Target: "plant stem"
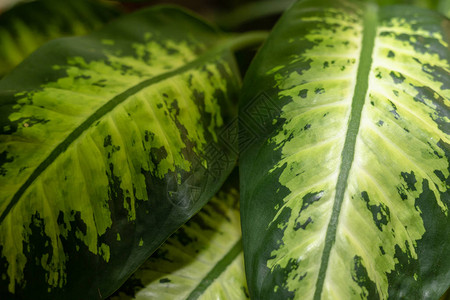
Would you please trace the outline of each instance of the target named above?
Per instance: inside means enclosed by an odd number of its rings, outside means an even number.
[[[253,31],[237,35],[233,35],[224,43],[223,47],[228,48],[233,52],[251,47],[258,46],[263,43],[266,39],[269,33],[268,31]]]

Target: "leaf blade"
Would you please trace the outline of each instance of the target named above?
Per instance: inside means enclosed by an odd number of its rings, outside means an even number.
[[[0,77],[6,74],[10,71],[26,57],[44,43],[52,39],[64,36],[79,35],[85,34],[100,27],[100,26],[118,16],[120,12],[113,6],[106,3],[100,3],[88,0],[80,1],[66,1],[62,6],[60,1],[46,0],[29,3],[22,3],[3,13],[0,19],[0,39],[2,46],[0,49]]]
[[[1,193],[2,226],[0,233],[6,276],[2,277],[2,293],[16,292],[16,298],[38,293],[56,298],[85,296],[97,298],[107,295],[174,231],[202,206],[216,190],[234,165],[235,157],[217,137],[229,116],[225,106],[235,95],[239,84],[233,58],[221,34],[203,22],[175,8],[153,8],[124,18],[87,37],[58,40],[50,43],[33,55],[0,83],[3,107],[1,144],[2,162]],[[208,159],[208,145],[227,158],[226,162]],[[177,26],[182,26],[193,35],[189,37],[181,35]],[[51,62],[43,68],[35,69],[32,65]],[[85,291],[78,290],[80,285],[87,286]]]
[[[424,297],[437,297],[445,291],[448,281],[443,279],[448,272],[449,265],[440,267],[437,283],[429,279],[442,254],[442,248],[435,242],[446,237],[448,218],[448,194],[446,182],[448,162],[445,147],[437,137],[448,139],[448,98],[446,84],[449,57],[443,30],[445,21],[434,13],[404,6],[380,8],[373,55],[364,52],[362,13],[368,8],[347,2],[316,2],[299,2],[282,18],[245,78],[240,115],[244,141],[252,134],[257,135],[256,142],[244,149],[241,162],[242,212],[244,248],[250,290],[253,297],[264,299],[274,297],[310,299],[332,299],[338,296],[347,299],[354,297],[394,298],[419,293]],[[431,132],[415,124],[410,114],[397,120],[396,110],[384,105],[382,112],[372,107],[376,93],[380,91],[379,80],[387,85],[399,85],[396,92],[383,100],[389,104],[400,96],[420,117],[432,126]],[[435,198],[428,192],[405,182],[415,178],[407,168],[419,169],[429,182],[436,184]],[[385,64],[385,58],[390,62],[383,67],[393,70],[399,65],[406,66],[421,77],[421,81],[404,79],[397,73],[380,73],[380,63]],[[393,139],[401,140],[396,147],[388,146],[371,131],[380,128]],[[352,128],[355,100],[363,102],[360,124]],[[354,137],[355,157],[344,145],[346,131]],[[400,53],[397,65],[388,49],[379,49],[383,44],[391,45]],[[361,79],[356,68],[371,56],[372,60]],[[364,88],[352,92],[360,79],[368,81],[367,97]],[[326,239],[326,228],[332,228],[336,224],[336,238]],[[365,185],[362,178],[382,179],[381,184]],[[413,163],[399,154],[398,149],[408,152],[416,159]],[[410,27],[405,22],[415,14],[422,17]],[[348,180],[338,181],[343,167],[349,171]],[[368,111],[377,111],[380,119],[369,118]],[[426,143],[424,129],[435,142]],[[336,196],[340,185],[345,187],[341,197]],[[394,209],[401,221],[391,219]],[[266,112],[260,120],[258,114],[263,108]],[[330,250],[330,259],[325,255],[327,244]],[[275,113],[267,113],[268,102]],[[426,246],[432,239],[436,249]],[[430,233],[421,230],[421,221]],[[389,191],[388,198],[382,196],[385,189]],[[429,215],[431,211],[437,213],[434,220]],[[427,261],[427,267],[416,262]],[[417,158],[426,159],[418,165]],[[387,127],[385,117],[392,122]],[[387,227],[397,239],[391,237]]]
[[[166,242],[125,284],[110,300],[141,299],[149,299],[157,297],[161,299],[247,299],[240,231],[240,223],[238,201],[238,192],[233,188],[227,188],[218,193],[199,213],[174,234]]]

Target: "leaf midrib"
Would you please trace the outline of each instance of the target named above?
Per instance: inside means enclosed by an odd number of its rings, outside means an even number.
[[[195,300],[199,298],[207,289],[214,281],[214,280],[218,278],[238,256],[242,250],[242,239],[239,239],[228,252],[224,255],[222,259],[218,261],[215,265],[211,270],[192,291],[186,299],[187,300]]]
[[[72,143],[78,139],[90,126],[103,117],[131,96],[152,85],[160,82],[166,79],[183,73],[213,59],[222,53],[227,50],[232,51],[250,46],[254,44],[258,44],[266,38],[267,32],[250,32],[235,36],[229,37],[221,40],[212,48],[203,53],[192,61],[171,71],[164,73],[143,81],[121,93],[115,96],[98,109],[88,118],[76,128],[59,144],[52,151],[38,166],[21,186],[14,195],[6,208],[2,213],[0,217],[0,225],[17,202],[18,202],[25,192],[38,177],[58,158],[60,154],[66,151]]]
[[[332,247],[335,241],[340,212],[346,190],[350,170],[353,163],[355,151],[356,141],[360,125],[362,111],[368,89],[368,84],[372,61],[372,54],[375,42],[377,23],[377,6],[370,4],[365,9],[363,20],[363,32],[362,45],[357,73],[356,82],[352,100],[351,112],[349,124],[347,130],[344,146],[341,155],[341,163],[339,175],[337,180],[335,197],[330,220],[328,224],[318,277],[316,283],[316,287],[314,295],[314,300],[320,300],[327,271]]]

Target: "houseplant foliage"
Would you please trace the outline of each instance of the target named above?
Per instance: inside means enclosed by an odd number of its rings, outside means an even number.
[[[104,299],[129,280],[109,299],[209,299],[213,297],[224,299],[394,299],[405,298],[438,299],[450,285],[450,262],[445,254],[450,247],[449,146],[450,61],[448,8],[443,1],[409,1],[416,6],[384,6],[405,1],[379,1],[379,5],[356,1],[297,1],[282,16],[246,72],[243,88],[233,52],[262,43],[265,33],[226,34],[180,8],[155,6],[123,17],[86,36],[60,39],[45,44],[0,81],[0,298],[11,299]],[[69,30],[48,37],[83,33],[117,15],[104,3],[89,2],[83,11],[88,14],[92,4],[94,27],[66,19]],[[236,184],[228,184],[214,197],[236,163],[239,137],[240,156],[241,216],[243,237],[241,245]],[[35,47],[44,41],[37,32],[29,39]],[[3,56],[9,67],[19,62],[20,57]],[[440,10],[443,14],[420,8],[416,5]],[[240,108],[238,121],[235,108],[238,99]]]
[[[249,138],[259,129],[259,138],[241,153],[241,198],[244,250],[248,283],[251,295],[257,299],[304,299],[399,298],[437,299],[448,288],[450,280],[450,262],[447,258],[450,240],[449,195],[449,109],[450,90],[448,36],[449,20],[433,12],[405,6],[377,7],[373,5],[359,5],[346,1],[299,1],[282,17],[248,71],[242,92],[241,127],[246,126]],[[272,109],[265,120],[252,117],[258,109]]]
[[[213,196],[235,164],[236,152],[225,150],[234,145],[225,145],[218,136],[231,116],[231,99],[235,99],[239,85],[239,78],[230,48],[240,43],[240,39],[226,37],[210,26],[179,9],[160,7],[139,12],[112,23],[104,29],[84,37],[55,40],[42,47],[5,78],[1,82],[2,123],[1,148],[1,221],[2,293],[6,297],[28,298],[36,293],[51,298],[100,298],[110,294],[172,233],[195,213]],[[219,150],[226,156],[219,169],[207,157],[207,149]],[[186,35],[179,30],[180,26],[190,33]]]
[[[148,299],[248,299],[248,293],[245,278],[240,230],[239,205],[239,194],[235,188],[229,186],[220,191],[217,196],[213,197],[204,208],[167,240],[129,279],[109,300]]]

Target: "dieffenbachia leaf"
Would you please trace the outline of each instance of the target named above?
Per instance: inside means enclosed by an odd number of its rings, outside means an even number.
[[[145,10],[113,22],[102,30],[84,37],[65,38],[51,41],[35,52],[0,82],[0,295],[9,298],[72,299],[96,299],[108,296],[172,233],[198,211],[217,191],[235,163],[236,157],[232,143],[228,145],[226,126],[233,116],[229,113],[239,87],[239,76],[230,47],[257,41],[258,35],[229,37],[180,9],[163,7]]]
[[[0,77],[4,75],[12,69],[26,57],[44,43],[52,39],[64,36],[79,35],[85,34],[93,30],[98,28],[106,22],[119,15],[119,11],[111,5],[104,2],[92,0],[40,0],[34,2],[18,4],[6,12],[0,15]]]
[[[437,10],[448,18],[450,18],[450,1],[444,0],[440,0],[437,6]]]
[[[438,299],[450,285],[450,218],[449,169],[450,149],[450,85],[449,20],[435,12],[407,6],[376,7],[344,1],[311,0],[297,2],[281,19],[247,73],[244,83],[240,114],[241,150],[241,202],[244,252],[248,283],[251,297],[258,299]]]
[[[245,278],[238,202],[239,196],[235,189],[230,189],[220,192],[197,214],[166,241],[127,281],[109,300],[125,300],[136,299],[140,300],[155,299],[165,299],[169,300],[182,299],[201,299],[232,300],[248,299],[248,295]]]
[[[374,2],[381,6],[388,5],[400,5],[398,4],[412,5],[420,7],[435,10],[450,18],[450,1],[446,0],[374,0],[376,1],[370,0],[356,0],[359,1],[369,3]]]

